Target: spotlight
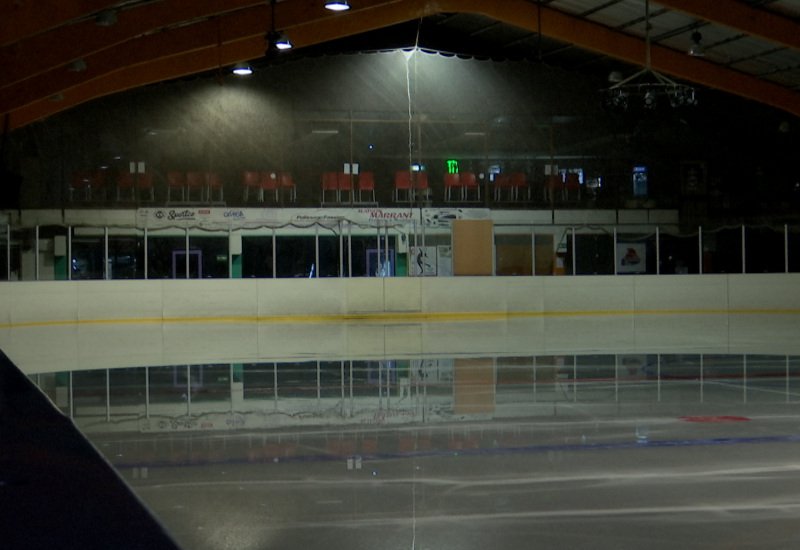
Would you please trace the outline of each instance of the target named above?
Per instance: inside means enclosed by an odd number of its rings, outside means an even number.
[[[244,76],[252,74],[253,71],[251,67],[248,63],[237,63],[232,70],[233,74]]]
[[[702,39],[702,34],[696,31],[691,34],[692,43],[688,53],[690,56],[701,57],[705,55],[705,47],[700,43]]]
[[[610,89],[605,94],[603,105],[607,110],[615,112],[620,112],[626,110],[628,105],[628,96],[627,92],[621,89]]]
[[[618,90],[616,94],[615,93],[612,99],[612,102],[615,107],[619,109],[626,109],[628,105],[628,94],[623,90]]]
[[[325,3],[325,8],[332,11],[346,11],[350,9],[349,3],[345,0],[340,1],[329,1]]]
[[[652,90],[648,90],[644,96],[644,108],[651,110],[655,108],[656,104],[656,94]]]
[[[680,107],[685,105],[687,99],[685,92],[683,88],[677,88],[669,93],[669,99],[671,107]]]

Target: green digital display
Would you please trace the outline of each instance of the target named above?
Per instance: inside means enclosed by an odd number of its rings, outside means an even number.
[[[447,163],[448,173],[449,173],[453,174],[458,173],[458,161],[453,159],[451,159],[446,161]]]

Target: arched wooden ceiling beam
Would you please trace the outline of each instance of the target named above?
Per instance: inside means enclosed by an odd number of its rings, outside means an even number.
[[[737,30],[748,35],[758,37],[793,49],[800,50],[800,26],[796,22],[777,14],[763,10],[754,8],[744,3],[730,0],[716,0],[712,2],[699,2],[695,0],[657,0],[660,5],[701,19]]]
[[[218,55],[208,56],[209,64],[200,70],[208,70],[227,64],[263,56],[265,48],[264,36],[266,29],[271,28],[271,11],[267,5],[259,3],[253,7],[239,10],[211,19],[200,19],[193,23],[142,35],[85,57],[87,69],[80,72],[70,72],[62,65],[19,82],[12,86],[0,87],[0,114],[16,110],[28,104],[59,94],[66,96],[77,86],[91,85],[105,74],[118,74],[129,67],[148,63],[163,57],[171,57],[187,51],[206,48],[218,52],[220,47],[235,41],[251,39],[252,48],[246,56],[225,60]],[[330,21],[338,15],[325,9],[319,0],[294,0],[277,3],[275,16],[283,28],[291,29],[316,16],[329,27]],[[159,77],[163,80],[183,76],[197,71],[188,72],[176,62],[173,72]],[[54,104],[48,100],[49,109],[60,110],[68,105],[65,101]],[[369,18],[371,9],[364,9],[359,12],[358,19]],[[389,24],[393,24],[395,17],[402,16],[403,10],[395,10]],[[386,0],[371,0],[374,5],[384,4]],[[149,78],[139,84],[143,85],[157,81]],[[387,3],[396,7],[400,2],[391,0]],[[382,18],[376,28],[387,25]],[[18,125],[25,124],[16,115]],[[128,89],[121,86],[117,91]],[[311,41],[307,45],[319,42]]]
[[[88,85],[77,86],[67,91],[62,99],[56,101],[45,99],[31,103],[10,114],[10,128],[16,128],[94,99],[141,86],[145,83],[153,83],[208,70],[210,65],[214,65],[219,55],[218,50],[207,48],[203,50],[194,50],[167,58],[158,59],[146,64],[142,64],[102,76]],[[232,63],[234,59],[242,59],[247,57],[246,52],[253,50],[258,39],[252,38],[224,46],[222,54],[224,63]],[[176,74],[176,66],[181,68],[182,74]]]
[[[251,13],[254,18],[269,16],[262,0],[227,0],[223,2],[216,0],[163,0],[125,10],[118,18],[117,24],[112,27],[98,27],[91,18],[53,29],[16,43],[10,47],[0,49],[0,74],[4,75],[0,88],[6,87],[56,68],[63,68],[72,60],[83,58],[155,31],[180,25],[185,22],[205,19],[249,8],[259,8]],[[270,23],[263,20],[264,29]]]
[[[476,12],[536,32],[539,28],[544,35],[567,42],[584,49],[597,52],[623,61],[641,66],[645,66],[645,42],[638,38],[614,31],[586,20],[524,2],[483,3],[478,0],[440,0],[439,4],[455,3],[468,5]],[[800,117],[800,93],[790,89],[765,81],[659,45],[651,45],[651,68],[677,78],[760,102],[783,110]],[[462,9],[471,9],[465,5]]]
[[[102,0],[37,0],[21,1],[17,0],[3,3],[0,7],[0,46],[6,46],[66,24],[70,22],[116,6],[120,1]]]
[[[16,128],[88,100],[154,82],[170,79],[263,55],[263,27],[254,28],[252,18],[245,18],[224,35],[240,37],[218,47],[215,30],[208,21],[147,36],[126,51],[107,50],[98,55],[112,58],[124,54],[123,63],[107,64],[101,73],[90,74],[90,80],[61,81],[58,91],[64,94],[64,101],[48,101],[44,98],[53,95],[54,86],[31,96],[35,101],[20,103],[18,88],[0,102],[12,101],[10,127]],[[440,13],[465,12],[480,14],[545,35],[634,64],[644,65],[644,41],[566,14],[521,0],[509,0],[499,3],[480,0],[397,0],[391,1],[361,0],[361,6],[344,15],[331,15],[309,22],[301,15],[297,19],[281,18],[297,47],[308,46]],[[791,90],[653,44],[651,51],[653,69],[693,82],[759,101],[800,116],[800,94]],[[224,18],[224,28],[235,19],[235,14]],[[337,17],[335,25],[330,23],[333,17]]]
[[[23,101],[60,93],[84,82],[88,84],[99,76],[117,72],[125,67],[148,63],[153,60],[192,50],[218,46],[248,36],[264,36],[264,18],[268,15],[264,5],[247,10],[242,10],[222,17],[202,20],[196,23],[150,34],[145,34],[84,57],[87,68],[80,72],[69,72],[64,64],[26,79],[12,86],[0,87],[0,113],[4,106],[18,104]]]

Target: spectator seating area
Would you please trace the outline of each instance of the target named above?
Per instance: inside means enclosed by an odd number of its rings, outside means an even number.
[[[321,174],[317,191],[310,182],[302,182],[302,202],[325,205],[368,204],[377,205],[381,199],[400,204],[440,201],[447,203],[477,203],[490,201],[494,203],[529,203],[534,200],[533,187],[526,174],[519,172],[491,174],[487,176],[473,172],[447,173],[443,175],[440,186],[432,185],[428,171],[397,170],[390,181],[380,181],[374,172],[355,173],[328,171]],[[116,202],[121,204],[155,202],[157,196],[167,204],[183,203],[190,204],[226,205],[226,198],[238,183],[234,181],[226,181],[218,172],[169,170],[162,175],[151,171],[119,172],[109,169],[90,172],[73,172],[68,189],[68,202],[101,203]],[[238,177],[241,195],[241,204],[295,204],[298,199],[298,185],[289,171],[242,171]],[[547,176],[541,185],[543,201],[548,204],[580,201],[583,184],[578,173],[568,172]]]

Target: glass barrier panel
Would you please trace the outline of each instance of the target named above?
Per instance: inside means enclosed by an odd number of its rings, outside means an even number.
[[[376,246],[376,240],[374,237],[352,236],[349,241],[349,251],[347,240],[345,244],[344,256],[345,270],[352,277],[363,277],[368,276],[367,269],[367,250]],[[352,270],[348,271],[348,265],[352,265]]]
[[[714,230],[704,230],[703,235],[704,260],[703,273],[742,273],[742,227],[737,227]]]
[[[660,274],[695,274],[699,273],[699,258],[698,237],[697,233],[686,235],[674,235],[663,233],[660,236]]]
[[[576,275],[609,274],[614,274],[614,239],[612,234],[575,234],[575,271]],[[572,257],[572,239],[570,235],[567,241],[567,264],[569,264]],[[565,274],[570,274],[569,269]]]
[[[316,246],[315,237],[277,237],[276,242],[276,277],[281,278],[312,278],[316,276]]]
[[[227,235],[221,236],[190,236],[189,242],[190,262],[190,278],[229,278],[229,239]]]
[[[340,263],[345,263],[346,259],[343,253],[340,258],[340,238],[337,236],[319,236],[319,277],[339,277],[343,275],[340,272]]]
[[[242,237],[242,278],[271,278],[274,276],[273,269],[273,240],[271,236]]]
[[[143,237],[130,236],[109,236],[108,246],[109,252],[108,262],[109,276],[110,279],[144,279],[144,241]]]
[[[71,245],[72,256],[71,261],[71,273],[70,278],[73,280],[89,280],[104,279],[106,271],[104,267],[105,257],[105,238],[102,234],[97,236],[91,235],[83,235],[77,232],[74,228]]]
[[[537,232],[534,238],[535,271],[535,275],[554,275],[557,261],[554,243],[554,235],[550,234],[541,234]]]
[[[496,268],[496,275],[501,276],[510,276],[531,275],[533,271],[533,244],[531,236],[523,234],[511,235],[495,234]]]
[[[10,255],[11,233],[7,224],[2,224],[0,227],[0,280],[11,280]]]
[[[149,236],[148,241],[148,279],[176,278],[181,279],[186,278],[186,242],[185,237],[177,236]],[[196,256],[193,262],[196,266]]]
[[[763,227],[746,227],[745,234],[745,257],[746,273],[783,273],[785,269],[785,236],[784,227],[777,228]]]
[[[795,273],[800,272],[800,226],[788,226],[788,241],[787,245],[788,251],[788,260],[789,272]]]

